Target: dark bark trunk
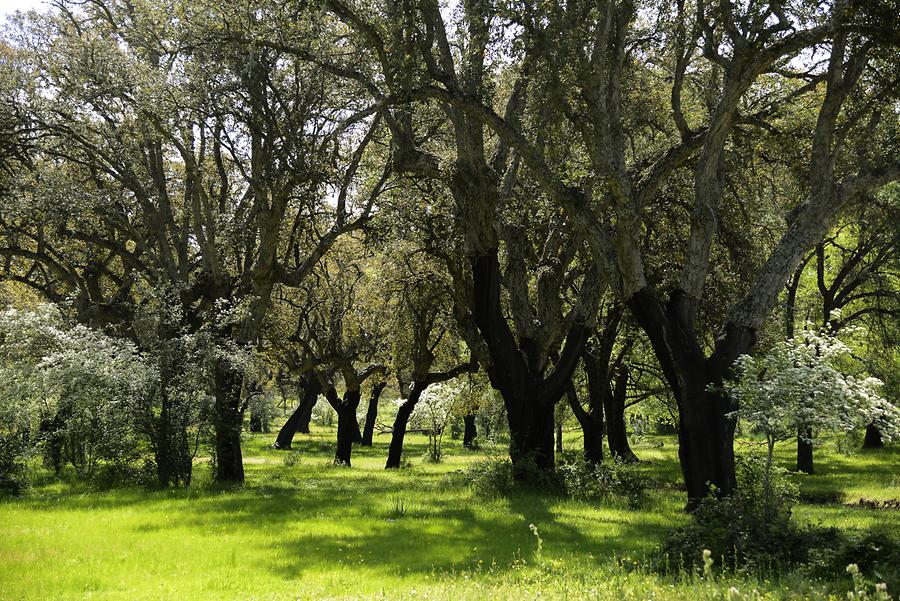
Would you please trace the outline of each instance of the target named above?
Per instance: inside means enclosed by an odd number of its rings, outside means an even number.
[[[277,449],[288,450],[292,448],[292,441],[295,433],[302,432],[305,424],[305,433],[309,433],[309,420],[316,402],[321,391],[320,381],[313,375],[302,377],[300,384],[300,403],[282,427],[273,446]]]
[[[598,424],[593,420],[588,420],[581,424],[584,436],[583,447],[585,461],[595,464],[600,464],[603,460],[603,428],[602,424]]]
[[[380,396],[387,384],[383,382],[377,384],[373,387],[371,395],[369,399],[361,445],[371,447],[373,443],[374,430],[378,412],[378,404]]]
[[[464,448],[470,449],[474,447],[474,442],[477,435],[476,420],[476,414],[467,414],[463,416],[464,425],[463,444]]]
[[[812,432],[811,426],[803,426],[798,430],[797,447],[797,471],[803,472],[809,474],[813,474],[814,470]]]
[[[248,430],[252,433],[263,433],[263,420],[259,413],[251,411]]]
[[[407,429],[409,419],[422,393],[428,385],[421,382],[414,382],[406,401],[399,408],[393,425],[392,436],[386,465],[386,469],[399,468],[401,464],[404,439]]]
[[[214,371],[215,412],[214,420],[215,434],[216,468],[215,481],[222,482],[242,483],[244,479],[240,438],[243,421],[243,410],[240,399],[242,375],[222,360],[216,363]]]
[[[583,324],[573,323],[566,335],[564,347],[551,374],[545,377],[541,366],[535,365],[528,348],[530,340],[517,341],[509,327],[500,300],[501,281],[496,248],[471,258],[473,281],[473,318],[484,340],[491,358],[488,374],[492,387],[500,392],[504,400],[510,432],[510,456],[518,478],[525,478],[534,470],[552,472],[554,468],[554,406],[561,398],[575,368],[588,334]]]
[[[717,496],[727,496],[735,490],[736,484],[733,443],[735,423],[728,415],[736,409],[731,399],[720,391],[723,379],[731,374],[731,366],[739,354],[748,352],[755,342],[755,331],[728,323],[723,334],[718,338],[712,355],[706,359],[697,338],[691,301],[677,290],[665,308],[648,289],[641,289],[628,300],[629,308],[649,338],[679,407],[679,458],[688,496],[688,509],[692,509],[714,489]]]
[[[176,486],[190,486],[192,474],[192,455],[185,424],[178,407],[173,407],[173,403],[166,390],[162,389],[161,410],[154,429],[153,442],[158,481],[161,487]]]
[[[506,406],[510,433],[510,455],[517,478],[528,479],[533,468],[543,472],[551,472],[555,470],[554,423],[554,406],[557,399],[543,398],[536,395],[528,397],[522,402]]]
[[[606,416],[606,429],[608,443],[611,455],[618,461],[629,463],[634,463],[640,461],[630,447],[627,434],[627,429],[625,417],[625,404],[627,393],[627,371],[622,368],[617,377],[615,389],[604,400],[604,409]]]
[[[589,410],[585,410],[578,399],[574,386],[569,387],[567,393],[569,403],[583,432],[584,461],[597,464],[603,461],[603,442],[604,420],[602,404],[597,397],[599,394],[595,377],[590,375],[590,361],[586,360],[589,376]]]
[[[557,421],[555,425],[556,439],[556,453],[563,453],[563,430],[561,422]]]
[[[314,408],[318,398],[318,393],[309,403],[305,405],[302,411],[300,412],[298,417],[296,433],[305,434],[310,434],[311,421]]]
[[[338,424],[335,457],[334,461],[336,465],[344,465],[350,468],[351,462],[352,444],[355,438],[354,434],[357,429],[355,411],[343,406],[338,412]]]
[[[879,449],[884,447],[884,443],[879,429],[873,424],[869,424],[866,429],[866,432],[863,444],[863,449]]]
[[[351,466],[352,446],[359,432],[359,428],[356,413],[360,400],[360,390],[346,390],[343,399],[339,400],[334,389],[330,389],[326,395],[336,412],[338,417],[337,437],[334,464],[339,465]]]

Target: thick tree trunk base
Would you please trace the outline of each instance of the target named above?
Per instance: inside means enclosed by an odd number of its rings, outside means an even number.
[[[525,409],[515,413],[508,412],[510,432],[510,455],[516,480],[527,481],[540,478],[555,471],[555,446],[553,404],[534,402],[525,405]]]
[[[801,428],[798,433],[797,446],[797,461],[796,468],[798,472],[802,472],[808,474],[814,474],[813,446],[811,439],[812,433],[811,428],[806,428]]]
[[[240,407],[241,375],[227,366],[217,364],[214,375],[215,395],[215,438],[216,466],[215,481],[225,483],[244,483],[241,446],[241,432],[243,421],[243,413]]]
[[[866,429],[865,437],[863,443],[863,449],[879,449],[884,447],[884,443],[879,429],[873,424],[869,424]]]
[[[464,426],[463,443],[463,447],[467,449],[472,449],[475,445],[475,440],[477,435],[476,422],[476,416],[473,414],[463,415]]]

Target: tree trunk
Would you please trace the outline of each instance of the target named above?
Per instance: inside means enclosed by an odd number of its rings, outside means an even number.
[[[333,388],[327,392],[327,397],[337,413],[338,419],[337,437],[334,464],[339,465],[351,466],[352,445],[359,433],[359,428],[356,413],[360,400],[360,390],[349,389],[345,391],[343,400],[339,400]]]
[[[248,428],[251,433],[263,433],[263,419],[257,412],[251,411],[249,422],[249,428]]]
[[[398,409],[397,415],[394,422],[388,456],[386,464],[386,469],[399,468],[401,464],[403,445],[409,419],[422,393],[427,386],[421,382],[414,382],[406,400]]]
[[[564,394],[589,332],[582,322],[573,322],[566,335],[564,347],[551,373],[545,377],[543,366],[537,365],[529,351],[530,340],[516,340],[507,322],[500,298],[501,281],[497,250],[493,248],[471,258],[474,298],[472,315],[491,357],[488,373],[492,387],[501,393],[506,410],[510,433],[510,456],[518,479],[527,478],[534,470],[550,472],[554,471],[554,407]]]
[[[300,412],[298,417],[296,433],[305,434],[310,434],[310,429],[312,416],[318,397],[318,393],[311,401],[305,405],[302,411]]]
[[[477,435],[476,422],[476,414],[467,414],[463,416],[464,425],[463,444],[464,448],[469,449],[473,448],[475,439]]]
[[[153,443],[158,482],[162,488],[181,485],[186,487],[190,485],[192,474],[192,457],[185,424],[178,407],[173,407],[173,403],[164,385],[161,390],[161,408],[159,416],[156,421],[156,426],[153,430]]]
[[[638,458],[629,446],[626,423],[624,414],[627,391],[627,372],[624,368],[620,368],[620,372],[617,376],[615,390],[604,398],[604,409],[606,416],[606,429],[608,443],[611,455],[618,461],[629,463],[639,462]]]
[[[583,447],[585,461],[595,464],[600,464],[603,460],[603,424],[597,424],[594,420],[590,419],[581,424],[584,436]]]
[[[361,444],[363,440],[362,431],[359,425],[358,419],[354,409],[354,413],[352,419],[352,443],[357,444]]]
[[[556,445],[556,449],[555,449],[557,453],[562,453],[564,449],[563,446],[563,431],[562,422],[556,421],[555,425],[555,429],[556,437],[555,435]]]
[[[215,412],[214,418],[215,434],[216,468],[215,481],[220,482],[242,483],[244,479],[240,438],[243,421],[243,411],[240,400],[242,375],[222,360],[216,363],[214,372]]]
[[[879,449],[884,447],[884,443],[879,429],[873,424],[869,424],[866,429],[866,432],[863,444],[863,449]]]
[[[578,399],[574,386],[570,385],[567,391],[567,395],[570,406],[583,431],[583,440],[584,458],[587,462],[597,464],[601,463],[603,459],[603,440],[604,420],[602,403],[596,398],[599,394],[595,377],[589,374],[589,411],[584,409]],[[586,360],[586,366],[590,371],[590,360]]]
[[[352,446],[355,436],[355,431],[359,429],[356,423],[356,414],[355,409],[351,409],[347,407],[342,407],[338,412],[338,424],[335,457],[334,463],[337,465],[351,466],[351,460]]]
[[[712,486],[718,496],[727,496],[736,489],[736,480],[733,445],[734,435],[734,420],[726,416],[733,410],[730,400],[724,394],[707,391],[708,386],[721,384],[721,379],[702,374],[680,391],[682,409],[679,416],[679,456],[688,494],[690,508],[695,507],[697,502],[709,494]]]
[[[733,445],[735,420],[729,416],[736,408],[731,399],[721,391],[723,379],[731,374],[731,367],[736,357],[749,351],[755,341],[755,330],[728,323],[722,335],[717,339],[712,355],[707,359],[697,338],[691,301],[683,292],[675,291],[665,307],[644,287],[628,300],[629,308],[649,338],[679,407],[679,458],[688,496],[687,508],[691,510],[714,490],[717,496],[727,496],[736,489],[736,480]]]
[[[316,402],[321,391],[321,385],[318,379],[313,375],[302,377],[300,384],[300,403],[282,427],[273,446],[277,449],[288,450],[292,448],[292,441],[296,432],[302,432],[305,421],[305,433],[309,433],[309,420]]]
[[[372,392],[368,404],[366,415],[366,419],[362,436],[361,445],[371,447],[373,443],[374,430],[377,417],[379,397],[386,386],[384,381],[373,386]]]
[[[548,398],[540,398],[536,395],[527,397],[524,402],[507,404],[507,412],[510,434],[510,456],[517,479],[528,479],[532,474],[533,467],[542,472],[553,472],[555,468],[554,438],[554,409],[555,401]]]
[[[798,471],[810,474],[814,474],[813,448],[812,437],[812,428],[809,426],[803,426],[798,430],[797,445],[797,463],[796,467]]]

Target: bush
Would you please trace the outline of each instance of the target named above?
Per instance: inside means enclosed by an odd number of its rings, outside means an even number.
[[[471,488],[475,496],[483,498],[491,498],[508,495],[514,490],[516,483],[512,462],[507,459],[487,459],[471,464],[462,475],[463,482]]]
[[[143,486],[148,487],[157,484],[155,464],[148,460],[142,462],[133,462],[129,463],[117,462],[101,463],[90,472],[90,485],[95,490],[107,490],[123,486]]]
[[[518,489],[539,488],[543,493],[557,492],[569,498],[586,501],[608,502],[612,500],[625,500],[629,506],[637,506],[644,500],[645,480],[633,467],[618,463],[595,465],[585,462],[581,457],[574,454],[562,454],[555,473],[548,473],[538,468],[533,462],[521,461],[514,467],[509,459],[490,459],[473,463],[462,475],[463,482],[471,488],[476,496],[490,498],[506,496]]]
[[[842,581],[851,584],[846,578],[847,566],[853,564],[863,573],[876,579],[871,584],[886,582],[889,590],[896,590],[900,583],[900,539],[894,534],[877,529],[860,533],[846,533],[834,528],[808,527],[800,528],[791,519],[791,509],[797,502],[797,489],[786,477],[784,471],[775,469],[769,474],[768,487],[765,481],[765,461],[760,458],[740,458],[737,463],[738,491],[728,498],[704,500],[692,515],[690,523],[672,533],[663,544],[656,568],[661,571],[682,568],[699,569],[702,560],[701,550],[709,549],[716,567],[731,570],[768,573],[795,568],[811,576],[834,582]]]
[[[900,537],[879,527],[868,531],[843,533],[833,530],[831,537],[810,545],[806,562],[802,570],[810,576],[837,582],[846,579],[847,566],[855,563],[860,573],[875,578],[873,583],[886,582],[888,591],[897,591],[900,586]]]
[[[19,496],[27,490],[28,484],[25,461],[28,449],[19,435],[0,436],[0,492]]]
[[[623,501],[630,507],[636,507],[642,504],[645,499],[645,478],[632,466],[619,462],[610,462],[599,464],[589,463],[579,456],[572,454],[564,454],[557,471],[566,495],[571,498],[584,501],[610,502]]]
[[[738,458],[736,469],[739,490],[729,497],[704,499],[694,512],[690,523],[674,531],[662,545],[661,558],[665,566],[681,566],[692,568],[700,563],[700,550],[708,549],[719,566],[734,569],[758,570],[794,564],[804,560],[810,544],[815,544],[813,533],[800,531],[791,520],[791,510],[797,500],[797,488],[786,479],[784,471],[775,468],[766,476],[765,461],[759,458]]]

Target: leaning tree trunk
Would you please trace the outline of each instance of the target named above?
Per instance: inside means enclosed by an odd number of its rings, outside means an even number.
[[[374,385],[369,400],[366,414],[366,418],[362,438],[361,445],[371,447],[373,443],[374,429],[377,418],[379,397],[386,386],[385,381]]]
[[[414,381],[409,394],[407,398],[399,408],[394,421],[391,440],[386,465],[386,469],[392,469],[401,467],[402,452],[404,440],[408,425],[409,419],[427,384],[419,381]]]
[[[244,479],[240,438],[243,421],[243,410],[240,399],[242,374],[221,360],[216,363],[214,372],[215,412],[214,416],[215,436],[216,466],[215,480],[219,482],[229,482],[242,483]]]
[[[463,416],[464,426],[463,443],[463,447],[467,449],[472,449],[474,446],[474,442],[477,435],[476,420],[476,416],[473,412],[472,414],[467,414]]]
[[[321,391],[321,384],[315,376],[309,376],[301,379],[300,388],[301,396],[299,405],[284,424],[279,432],[273,447],[277,449],[288,450],[292,448],[292,441],[295,433],[304,431],[305,423],[305,433],[309,433],[309,420],[316,402]]]
[[[812,426],[801,426],[798,431],[797,448],[797,471],[809,474],[814,474],[814,468],[812,434]]]
[[[317,395],[310,403],[306,404],[298,416],[298,419],[296,433],[305,434],[310,434],[311,430],[310,429],[313,411],[317,400]]]
[[[884,444],[880,430],[873,424],[869,424],[866,429],[866,432],[863,444],[863,449],[876,449],[883,448]]]

